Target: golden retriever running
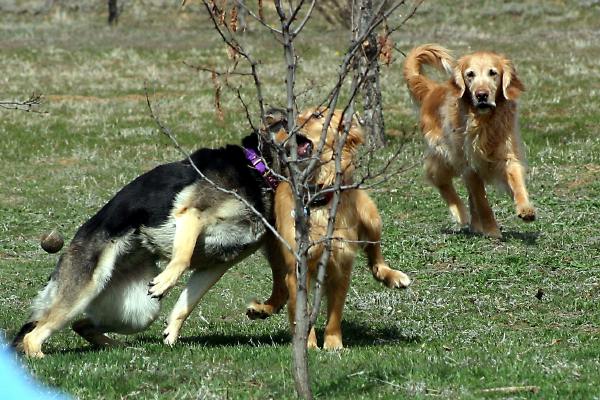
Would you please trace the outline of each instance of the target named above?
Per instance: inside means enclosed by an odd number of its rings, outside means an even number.
[[[466,55],[455,62],[447,50],[437,44],[425,44],[412,50],[407,57],[404,67],[404,76],[412,96],[420,105],[420,126],[428,145],[424,166],[427,179],[436,187],[447,204],[454,219],[461,225],[469,224],[472,231],[500,239],[501,233],[487,199],[484,184],[495,183],[508,190],[513,196],[518,217],[525,221],[534,221],[535,210],[529,199],[525,183],[525,158],[517,124],[517,106],[516,101],[524,87],[517,75],[512,62],[503,56],[492,52],[477,52]],[[423,65],[433,66],[452,74],[451,79],[445,83],[438,83],[422,74]],[[469,193],[470,222],[465,207],[454,188],[452,181],[457,176],[462,177]]]

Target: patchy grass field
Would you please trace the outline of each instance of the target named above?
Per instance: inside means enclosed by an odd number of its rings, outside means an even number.
[[[461,233],[452,225],[439,195],[422,180],[420,165],[422,143],[415,131],[416,118],[401,76],[402,54],[395,53],[396,61],[382,72],[389,145],[381,159],[403,146],[398,166],[415,166],[372,191],[385,221],[384,250],[390,264],[412,275],[415,284],[408,291],[389,291],[372,280],[361,257],[357,264],[344,316],[345,352],[310,352],[313,387],[318,398],[488,398],[600,399],[600,105],[600,9],[597,1],[464,1],[429,2],[395,37],[398,48],[406,52],[414,45],[435,41],[462,52],[483,48],[505,52],[513,59],[528,90],[521,101],[521,127],[530,162],[529,186],[540,220],[525,226],[514,217],[512,203],[503,193],[490,194],[505,237],[501,242]],[[0,328],[10,340],[27,316],[29,304],[54,267],[57,257],[43,253],[38,242],[40,234],[57,227],[70,239],[77,227],[129,180],[159,163],[181,158],[171,144],[158,133],[145,107],[144,86],[148,86],[163,118],[187,149],[237,142],[248,129],[234,93],[224,93],[225,122],[215,119],[211,78],[182,64],[226,65],[228,55],[198,8],[182,13],[156,10],[134,5],[126,9],[117,28],[109,30],[101,14],[57,12],[41,16],[6,14],[0,15],[0,99],[24,98],[33,90],[45,94],[44,115],[0,110],[0,150],[2,166],[0,188]],[[126,338],[128,348],[96,352],[68,329],[52,337],[46,344],[47,358],[23,362],[39,379],[83,399],[114,398],[294,398],[289,337],[285,312],[266,321],[247,321],[243,311],[251,297],[265,298],[270,289],[270,272],[258,254],[228,272],[194,312],[182,331],[183,339],[172,349],[161,342],[162,323],[156,323],[146,333]],[[321,100],[322,90],[334,78],[347,33],[318,21],[308,26],[298,50],[302,57],[298,84],[304,106]],[[268,101],[275,105],[283,99],[281,49],[254,23],[245,40],[260,61]],[[539,387],[539,393],[489,394],[485,389],[529,385]],[[251,97],[252,84],[234,80]],[[166,299],[165,314],[174,300],[173,294]]]

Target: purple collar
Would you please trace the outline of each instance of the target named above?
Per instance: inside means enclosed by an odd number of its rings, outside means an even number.
[[[279,181],[277,178],[267,166],[265,162],[255,150],[247,148],[243,148],[246,157],[248,161],[252,164],[253,168],[257,170],[263,177],[270,187],[274,190],[278,187]]]

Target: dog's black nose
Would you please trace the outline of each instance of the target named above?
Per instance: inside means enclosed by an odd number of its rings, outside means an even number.
[[[487,102],[488,100],[488,96],[489,96],[488,92],[484,91],[477,91],[475,94],[475,96],[478,102]]]

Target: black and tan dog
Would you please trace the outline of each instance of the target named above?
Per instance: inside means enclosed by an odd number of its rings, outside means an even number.
[[[168,344],[175,343],[182,325],[202,296],[229,268],[260,248],[265,247],[270,264],[282,264],[279,248],[260,217],[272,222],[273,187],[263,174],[269,172],[259,154],[259,134],[253,134],[243,139],[241,147],[232,145],[217,149],[201,149],[190,155],[193,165],[188,159],[159,166],[137,178],[123,188],[95,215],[81,226],[53,272],[48,283],[34,301],[30,318],[15,337],[12,345],[22,348],[27,356],[42,357],[42,345],[49,336],[80,314],[85,313],[85,317],[76,321],[72,328],[93,345],[106,346],[119,343],[104,334],[111,332],[129,334],[144,330],[158,317],[160,305],[159,300],[187,269],[194,270],[169,317],[163,340]],[[286,137],[280,111],[275,110],[270,113],[270,130]],[[284,297],[285,286],[273,287],[274,298]],[[158,259],[170,260],[162,273],[157,266]],[[221,191],[217,187],[236,191],[237,196]],[[310,150],[301,143],[299,152]],[[201,177],[196,168],[213,183]],[[251,210],[250,205],[261,214]]]

